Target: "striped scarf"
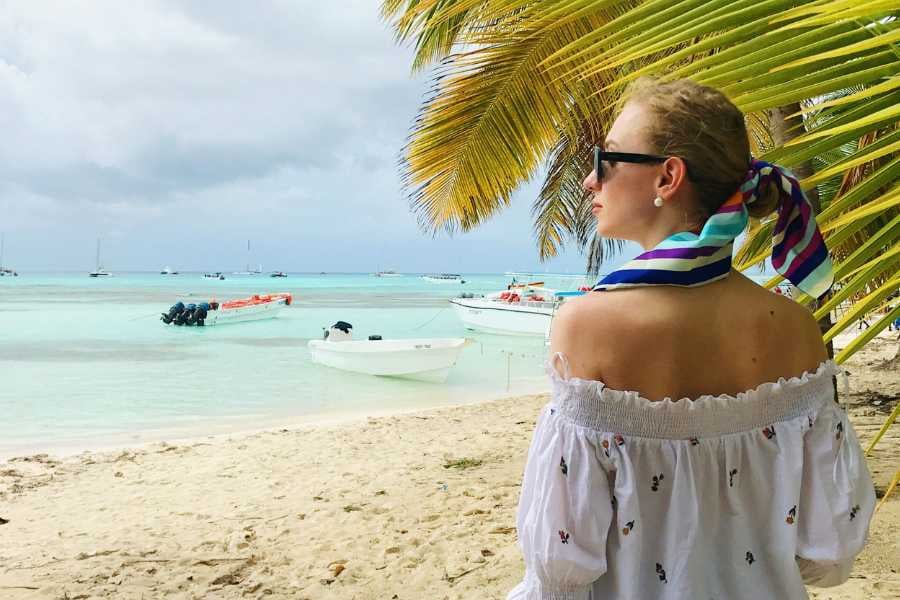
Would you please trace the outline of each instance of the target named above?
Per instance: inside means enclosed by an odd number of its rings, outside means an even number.
[[[804,292],[816,298],[827,292],[833,283],[831,260],[809,203],[795,178],[785,169],[763,161],[752,160],[745,182],[705,223],[700,233],[680,232],[668,237],[651,250],[643,253],[622,267],[605,276],[593,287],[594,291],[657,285],[672,285],[686,287],[701,286],[727,277],[731,270],[734,239],[746,228],[749,216],[746,206],[753,203],[770,182],[777,182],[781,197],[773,233],[772,264],[776,271]]]

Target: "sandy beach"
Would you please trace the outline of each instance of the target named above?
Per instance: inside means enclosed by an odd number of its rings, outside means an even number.
[[[15,458],[0,465],[0,599],[173,598],[502,599],[523,572],[514,523],[522,470],[536,415],[547,396],[536,395],[394,416],[383,416],[327,426],[296,427],[174,444],[162,443],[140,449],[87,453],[62,458],[40,455]],[[886,364],[898,345],[885,334],[845,365],[850,375],[850,395],[842,398],[865,446],[900,398],[900,368]],[[896,493],[875,515],[868,547],[857,561],[852,578],[842,587],[810,591],[816,599],[893,599],[900,584],[897,529],[900,524],[900,494]],[[869,461],[880,497],[900,463],[900,432],[896,426],[882,440]]]

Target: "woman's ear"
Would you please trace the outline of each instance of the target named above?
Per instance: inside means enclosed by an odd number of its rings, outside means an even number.
[[[679,157],[669,157],[666,161],[661,164],[661,170],[658,178],[657,187],[658,195],[664,198],[669,199],[675,196],[682,187],[686,181],[688,176],[686,163]]]

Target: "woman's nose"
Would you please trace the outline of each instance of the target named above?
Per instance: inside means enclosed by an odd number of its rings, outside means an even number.
[[[597,178],[596,171],[592,170],[589,174],[583,181],[582,185],[584,190],[590,192],[596,192],[600,191],[601,185]]]

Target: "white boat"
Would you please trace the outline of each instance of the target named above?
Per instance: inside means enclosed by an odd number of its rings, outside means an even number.
[[[402,277],[403,275],[395,271],[391,270],[385,271],[380,271],[374,274],[374,276],[379,277],[391,278],[392,277]]]
[[[179,273],[178,271],[174,271],[168,266],[167,266],[159,273],[162,275],[178,275]]]
[[[432,283],[447,284],[464,284],[467,282],[458,274],[441,273],[443,274],[433,274],[423,275],[421,278]]]
[[[291,304],[293,295],[286,293],[264,295],[256,295],[246,298],[219,303],[215,301],[186,305],[180,301],[172,306],[167,313],[163,313],[161,319],[163,323],[188,326],[210,326],[254,321],[273,318],[286,306]]]
[[[259,264],[257,270],[251,270],[250,263],[251,250],[250,245],[250,240],[247,241],[247,263],[244,271],[233,272],[232,274],[237,275],[262,275],[262,266],[263,265]]]
[[[340,322],[329,330],[326,339],[309,341],[308,345],[312,362],[338,369],[372,375],[405,378],[441,383],[445,381],[449,371],[455,364],[461,351],[467,343],[466,338],[429,338],[382,340],[379,336],[371,336],[379,339],[353,340],[349,331],[352,327],[348,324]],[[341,330],[336,329],[341,325],[346,326]]]
[[[3,267],[4,243],[4,238],[3,234],[0,234],[0,277],[6,276],[10,276],[15,277],[19,275],[14,269],[7,267]]]
[[[284,307],[291,304],[292,300],[291,294],[274,294],[270,295],[254,295],[247,299],[231,301],[220,304],[216,310],[209,310],[205,325],[228,324],[246,322],[275,318]]]
[[[202,277],[207,279],[225,280],[225,275],[221,272],[210,272],[202,274]]]
[[[95,270],[89,273],[89,277],[95,278],[100,277],[105,277],[112,276],[112,274],[104,269],[101,265],[100,256],[100,240],[98,237],[97,241],[96,252],[96,266]]]
[[[505,335],[545,336],[553,316],[561,301],[559,293],[531,284],[518,284],[505,291],[494,293],[484,297],[475,297],[467,294],[450,300],[457,314],[467,329]]]

